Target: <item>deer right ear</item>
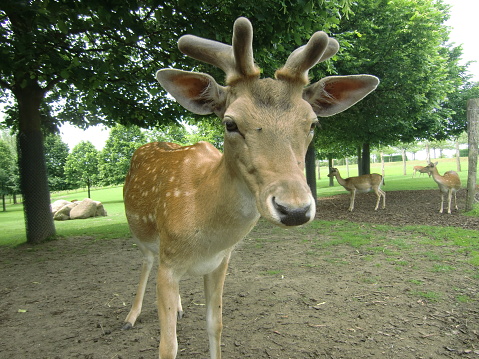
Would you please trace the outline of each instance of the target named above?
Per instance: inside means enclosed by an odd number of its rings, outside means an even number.
[[[171,69],[162,69],[157,72],[156,79],[167,92],[171,95],[186,109],[196,114],[203,115],[214,113],[221,118],[225,111],[226,95],[226,88],[217,84],[212,76],[202,73],[195,73],[186,71]]]
[[[320,117],[328,117],[343,111],[347,109],[362,99],[375,89],[379,83],[379,78],[369,75],[350,75],[348,76],[332,76],[326,77],[319,81],[305,88],[303,92],[303,98],[310,103],[315,113]]]

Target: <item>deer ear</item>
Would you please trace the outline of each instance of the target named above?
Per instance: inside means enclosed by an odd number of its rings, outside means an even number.
[[[379,83],[379,78],[369,75],[351,75],[349,76],[332,76],[324,78],[317,82],[307,87],[303,91],[303,98],[310,103],[317,116],[324,117],[331,116],[347,109],[362,99],[375,89]]]
[[[226,88],[217,84],[212,76],[202,73],[197,73],[172,69],[162,69],[157,72],[156,79],[167,92],[171,95],[186,109],[196,114],[204,115],[215,113],[221,118],[225,110]]]

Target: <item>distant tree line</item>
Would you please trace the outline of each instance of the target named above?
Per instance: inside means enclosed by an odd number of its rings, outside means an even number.
[[[123,183],[130,164],[130,160],[135,150],[142,145],[154,141],[165,141],[174,142],[184,145],[192,144],[201,141],[207,141],[215,144],[218,148],[222,148],[222,132],[220,127],[206,121],[195,125],[186,124],[175,126],[168,126],[147,131],[141,129],[137,126],[129,126],[117,125],[110,129],[110,134],[103,149],[99,150],[88,140],[82,141],[70,151],[68,145],[63,142],[60,135],[52,134],[45,136],[45,153],[49,187],[50,191],[70,190],[80,188],[87,188],[89,198],[91,186],[102,186],[119,185]],[[0,138],[0,194],[4,200],[6,195],[13,195],[20,193],[19,178],[16,151],[16,139],[5,131]]]

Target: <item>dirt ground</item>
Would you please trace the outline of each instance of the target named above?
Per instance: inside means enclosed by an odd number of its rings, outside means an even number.
[[[379,253],[344,245],[319,250],[317,246],[327,235],[319,228],[317,232],[280,229],[262,221],[238,247],[233,254],[225,286],[224,305],[223,358],[395,358],[479,358],[479,269],[467,263],[457,246],[428,246],[426,251],[407,250],[390,254],[387,245]],[[0,248],[0,358],[18,359],[31,358],[80,358],[84,359],[157,358],[159,328],[154,301],[154,278],[150,279],[142,313],[136,326],[128,331],[120,330],[136,289],[141,259],[139,251],[128,238],[100,241],[76,237],[47,243],[38,247]],[[317,218],[321,220],[342,219],[373,228],[375,224],[449,226],[479,230],[479,218],[470,218],[456,212],[451,215],[438,215],[439,195],[437,191],[387,192],[387,209],[374,212],[374,195],[358,195],[354,213],[347,213],[349,198],[345,195],[319,199]],[[178,325],[179,358],[209,358],[201,278],[186,277],[180,287],[185,315]],[[400,228],[381,240],[387,244],[397,240],[401,233]],[[439,258],[442,270],[431,270],[431,258]],[[460,194],[460,210],[464,210],[464,190]],[[439,299],[430,293],[440,293]]]

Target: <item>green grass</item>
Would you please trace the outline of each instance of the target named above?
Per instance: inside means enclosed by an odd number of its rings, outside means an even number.
[[[122,197],[122,186],[91,190],[91,198],[102,202],[108,214],[106,217],[100,217],[81,220],[55,221],[56,232],[59,237],[81,236],[88,236],[97,239],[106,239],[126,237],[129,236],[129,229],[126,220]],[[2,228],[2,236],[0,236],[0,245],[16,246],[26,241],[23,207],[20,203],[16,205],[7,205],[7,212],[0,212],[0,228]],[[60,199],[64,199],[70,201],[75,199],[81,200],[87,197],[87,191],[66,191],[58,193],[52,193],[51,198],[52,202]]]
[[[58,236],[90,236],[97,239],[119,238],[129,236],[129,231],[124,212],[122,196],[122,186],[91,190],[92,199],[101,201],[108,213],[107,217],[92,218],[84,220],[60,221],[55,222]],[[421,177],[411,178],[412,167],[416,165],[424,165],[426,161],[408,161],[407,166],[408,173],[404,177],[402,162],[391,162],[385,164],[386,191],[403,190],[437,189],[436,183],[425,175]],[[479,247],[473,243],[479,242],[479,234],[475,231],[464,233],[455,228],[431,227],[414,226],[414,230],[427,235],[423,240],[441,246],[445,240],[452,242],[456,245],[475,249],[470,255],[470,262],[475,265],[479,265]],[[22,205],[7,204],[7,212],[0,212],[0,227],[2,231],[0,238],[0,245],[14,246],[25,242],[25,228]],[[357,248],[368,245],[380,238],[384,237],[386,232],[379,233],[375,232],[358,230],[358,226],[350,228],[348,222],[331,222],[336,227],[334,240],[316,245],[323,248],[343,244],[347,244]],[[326,167],[321,167],[322,178],[317,181],[319,196],[329,196],[337,194],[344,194],[346,191],[334,181],[334,187],[329,187],[329,180]],[[69,191],[51,194],[52,202],[59,199],[72,200],[81,200],[87,197],[87,191]],[[456,168],[455,159],[440,159],[438,167],[441,173]],[[467,181],[467,157],[461,160],[462,170],[459,174],[465,188]],[[408,245],[403,241],[397,241],[393,248],[381,248],[384,252],[399,250],[401,245]],[[350,176],[357,176],[357,165],[350,165]],[[371,172],[381,172],[380,164],[371,164]],[[315,221],[311,228],[323,228],[324,224]],[[304,234],[309,231],[305,226],[297,229],[298,233]],[[343,176],[347,175],[345,166],[338,166]],[[281,233],[284,229],[272,228],[271,233]],[[470,215],[479,215],[479,209],[475,209]],[[320,248],[313,248],[313,252]]]

